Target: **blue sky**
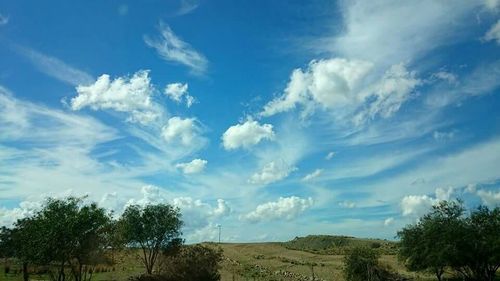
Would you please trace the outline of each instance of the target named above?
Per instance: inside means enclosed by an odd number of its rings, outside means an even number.
[[[482,204],[492,207],[500,205],[500,117],[498,113],[500,85],[500,2],[496,0],[460,1],[256,1],[169,1],[54,1],[50,3],[15,1],[0,3],[0,224],[9,225],[16,219],[31,214],[46,197],[85,196],[118,214],[129,204],[164,202],[180,207],[186,222],[184,233],[188,242],[215,240],[218,224],[222,224],[224,241],[265,241],[284,240],[307,234],[341,234],[392,239],[399,228],[414,221],[440,200],[462,198],[470,208]]]

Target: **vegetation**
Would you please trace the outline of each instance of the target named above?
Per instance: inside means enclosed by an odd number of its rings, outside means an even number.
[[[343,255],[349,252],[354,247],[360,246],[374,248],[381,254],[395,254],[397,251],[397,246],[395,242],[376,239],[363,239],[346,236],[322,235],[310,235],[305,237],[296,237],[292,240],[282,244],[287,248],[297,250],[306,251],[319,254],[336,255]]]
[[[374,250],[372,248],[357,246],[350,251],[344,258],[344,268],[343,270],[346,281],[374,281],[403,280],[400,276],[393,272],[387,267],[385,267],[379,263],[379,259],[380,255]]]
[[[433,207],[432,211],[421,218],[418,223],[406,227],[397,234],[401,238],[399,256],[409,269],[416,271],[430,271],[434,273],[437,279],[441,281],[446,269],[452,269],[454,274],[460,275],[463,280],[486,281],[494,281],[496,272],[500,266],[500,207],[491,210],[483,206],[472,211],[469,216],[465,216],[465,209],[461,202],[449,201],[444,201]]]
[[[142,258],[147,274],[151,274],[161,252],[182,244],[182,240],[180,239],[182,222],[180,218],[180,213],[178,209],[166,204],[160,204],[156,205],[148,205],[144,207],[136,205],[128,206],[119,222],[123,231],[124,240],[129,246],[136,247],[140,247],[143,253]]]
[[[209,243],[184,246],[180,229],[183,224],[179,210],[169,205],[163,204],[141,206],[131,205],[117,220],[94,203],[89,203],[82,199],[69,197],[65,199],[48,199],[39,211],[28,217],[17,221],[12,228],[0,228],[0,256],[3,260],[1,281],[40,280],[65,281],[89,281],[95,277],[96,281],[114,280],[153,281],[193,280],[203,281],[230,280],[258,280],[262,281],[281,280],[295,281],[358,280],[376,281],[383,280],[431,280],[455,277],[470,281],[493,281],[500,264],[500,208],[491,209],[480,207],[468,213],[460,202],[442,202],[412,225],[408,225],[399,232],[400,243],[382,240],[322,235],[298,237],[286,243],[224,244]],[[400,262],[394,257],[397,250]]]

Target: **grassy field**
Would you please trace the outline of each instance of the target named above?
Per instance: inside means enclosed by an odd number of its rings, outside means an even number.
[[[222,265],[221,275],[223,281],[240,280],[307,280],[313,275],[322,280],[332,280],[339,281],[344,280],[342,276],[343,256],[339,255],[317,254],[305,251],[295,250],[285,247],[283,243],[264,243],[234,244],[224,243],[220,245],[224,252],[225,259]],[[416,280],[433,280],[431,275],[419,275],[407,272],[398,262],[394,255],[382,255],[381,262],[391,267],[401,273]],[[211,244],[212,248],[218,246]]]
[[[309,236],[282,243],[224,243],[220,244],[204,243],[210,247],[219,247],[223,249],[224,259],[222,263],[221,275],[223,281],[256,280],[268,281],[273,280],[284,280],[288,281],[309,280],[313,274],[321,280],[342,281],[343,253],[350,247],[357,245],[363,245],[377,249],[382,255],[380,260],[384,264],[392,268],[401,274],[419,280],[433,280],[432,276],[407,272],[394,255],[395,244],[389,241],[381,240],[359,239],[349,237],[329,236]],[[138,251],[127,250],[117,255],[117,263],[113,266],[99,266],[98,272],[94,273],[92,281],[126,281],[129,277],[142,273],[144,269],[138,257]],[[0,281],[22,281],[22,274],[19,268],[12,264],[10,274],[4,275],[4,262],[0,267]],[[46,275],[32,274],[30,280],[48,280]]]

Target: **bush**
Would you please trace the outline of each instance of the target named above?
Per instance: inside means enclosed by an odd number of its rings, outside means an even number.
[[[222,260],[222,251],[213,249],[202,245],[195,245],[193,246],[186,246],[179,250],[179,252],[172,256],[165,256],[164,259],[160,274],[145,274],[130,278],[129,281],[212,281],[216,281],[220,280],[219,270],[220,266],[219,264]]]
[[[379,255],[376,251],[371,248],[365,247],[354,247],[344,258],[344,274],[346,281],[379,281],[400,280],[404,280],[406,279],[394,273],[387,267],[382,266],[378,261]]]
[[[372,242],[370,245],[371,248],[376,249],[381,247],[381,243],[377,242]]]
[[[10,270],[10,266],[8,265],[7,264],[4,268],[4,272],[5,274],[9,274]]]

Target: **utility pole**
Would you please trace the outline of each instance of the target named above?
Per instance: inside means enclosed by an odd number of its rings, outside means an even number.
[[[219,224],[217,225],[218,229],[218,242],[220,245],[221,239],[221,224]]]

